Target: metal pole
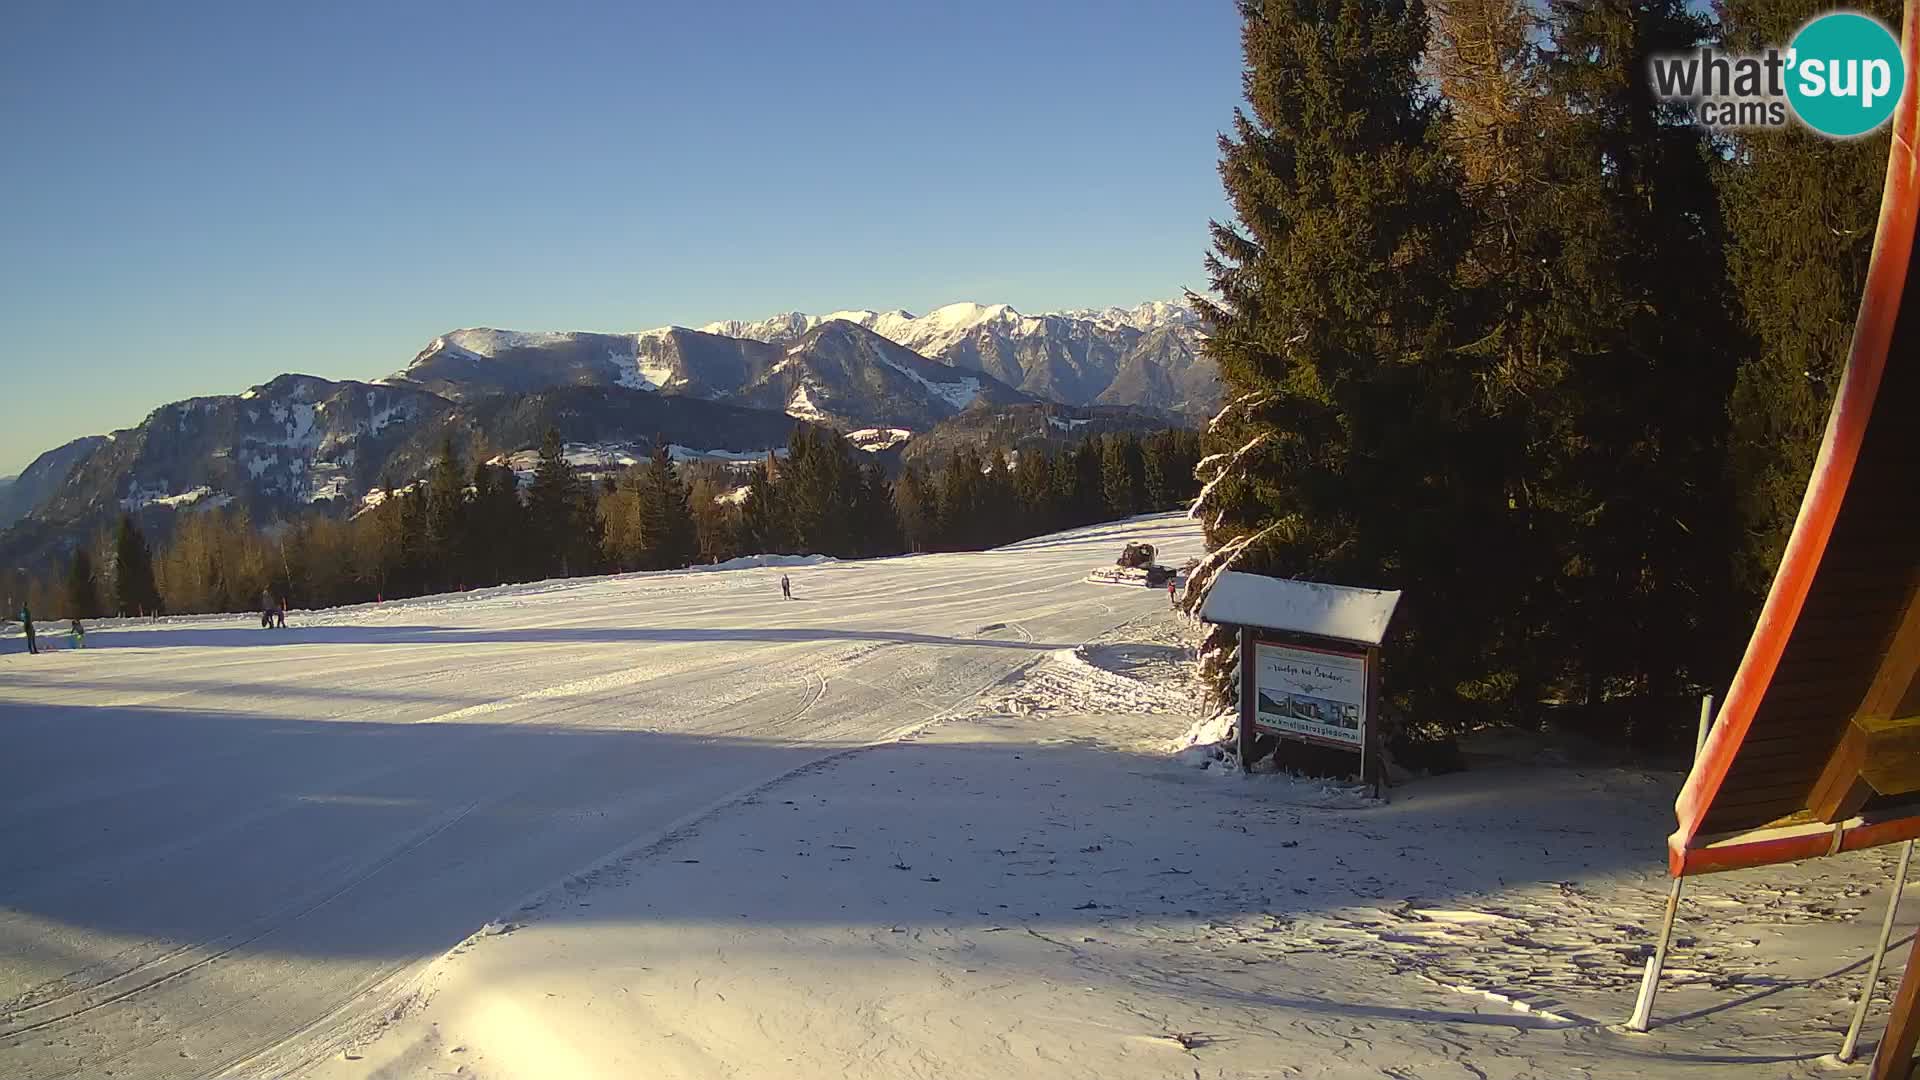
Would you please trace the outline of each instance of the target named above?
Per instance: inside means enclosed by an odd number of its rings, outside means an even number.
[[[1859,1037],[1882,966],[1914,851],[1915,841],[1910,839],[1904,846],[1896,871],[1879,938],[1870,965],[1867,977],[1838,1057],[1841,1062],[1850,1063],[1854,1060]]]
[[[1675,877],[1672,883],[1654,953],[1648,960],[1633,1013],[1627,1024],[1629,1030],[1644,1033],[1650,1028],[1650,1018],[1660,973],[1663,968],[1676,916],[1684,878]]]
[[[1660,975],[1663,969],[1675,921],[1684,878],[1676,876],[1671,885],[1654,953],[1648,959],[1632,1015],[1627,1024],[1629,1030],[1643,1033],[1649,1030],[1651,1015]],[[1711,727],[1713,695],[1703,695],[1698,722],[1694,760],[1698,761]]]

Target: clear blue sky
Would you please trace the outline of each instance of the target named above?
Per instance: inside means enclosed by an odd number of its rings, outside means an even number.
[[[919,309],[966,298],[1032,309],[1138,302],[1202,284],[1207,218],[1224,214],[1213,144],[1239,97],[1238,21],[1228,0],[818,4],[729,0],[703,3],[381,4],[11,4],[0,40],[0,367],[6,378],[0,476],[71,436],[134,425],[155,405],[196,394],[236,392],[286,370],[368,379],[399,369],[436,333],[462,326],[616,330],[852,306]]]

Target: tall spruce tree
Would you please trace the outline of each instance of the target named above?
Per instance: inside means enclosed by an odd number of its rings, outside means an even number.
[[[476,463],[473,474],[473,495],[468,508],[468,520],[474,542],[470,553],[476,580],[488,584],[522,580],[524,573],[527,523],[516,476],[509,467],[481,461]]]
[[[468,556],[471,549],[466,474],[452,440],[447,438],[429,471],[426,488],[424,555],[424,568],[429,586],[444,591],[465,584],[471,575]]]
[[[1067,477],[1068,485],[1069,525],[1084,525],[1104,520],[1106,516],[1102,471],[1102,442],[1097,438],[1090,437],[1077,447],[1072,456],[1072,468]]]
[[[1203,348],[1219,364],[1227,404],[1213,423],[1197,509],[1211,549],[1186,595],[1197,605],[1224,568],[1422,591],[1396,625],[1404,641],[1394,689],[1425,719],[1442,723],[1461,719],[1455,684],[1475,671],[1474,651],[1459,626],[1478,625],[1470,522],[1484,516],[1487,498],[1458,448],[1472,433],[1477,361],[1453,349],[1452,279],[1464,240],[1457,178],[1431,138],[1438,108],[1418,69],[1429,37],[1427,14],[1419,0],[1242,0],[1246,109],[1236,111],[1232,134],[1221,137],[1221,173],[1237,220],[1213,225],[1214,252],[1207,261],[1217,300],[1194,299],[1212,330]],[[1226,694],[1233,643],[1220,633],[1208,647],[1206,668]]]
[[[130,515],[123,515],[118,526],[115,543],[114,586],[113,608],[120,616],[155,615],[162,612],[161,598],[155,579],[152,552],[145,537]]]
[[[534,477],[527,494],[527,513],[534,544],[530,555],[535,572],[542,576],[565,576],[591,572],[597,564],[598,528],[593,511],[593,495],[566,458],[558,430],[550,427],[543,437]]]
[[[919,462],[907,462],[894,485],[893,499],[905,547],[912,552],[924,552],[936,550],[939,521],[939,500],[937,484],[929,475],[925,465]]]
[[[1128,433],[1110,435],[1103,442],[1101,461],[1102,489],[1107,515],[1113,518],[1129,517],[1142,512],[1146,503],[1146,479],[1145,458],[1138,436]]]
[[[666,444],[660,443],[645,470],[640,491],[642,529],[646,554],[644,567],[651,569],[676,569],[690,564],[695,555],[695,536],[687,489],[681,480]]]
[[[1019,517],[1024,529],[1034,535],[1053,531],[1059,518],[1058,504],[1055,497],[1053,460],[1041,450],[1036,449],[1019,455],[1014,471],[1014,491],[1018,506]]]
[[[1741,130],[1731,136],[1732,152],[1721,169],[1721,192],[1731,239],[1728,261],[1754,349],[1737,374],[1731,402],[1730,456],[1738,494],[1735,577],[1743,606],[1753,608],[1765,595],[1804,494],[1848,349],[1873,242],[1888,160],[1890,127],[1849,141],[1814,138],[1798,128]],[[1812,10],[1803,0],[1722,0],[1722,22],[1727,48],[1747,53],[1789,41]],[[1896,0],[1863,0],[1850,6],[1898,28],[1902,9]]]
[[[1553,267],[1560,295],[1580,297],[1580,329],[1561,338],[1569,367],[1549,406],[1569,435],[1564,472],[1550,493],[1561,521],[1552,644],[1589,701],[1624,694],[1674,695],[1731,674],[1729,567],[1731,500],[1727,466],[1728,399],[1743,341],[1727,268],[1724,231],[1713,176],[1720,159],[1710,135],[1695,125],[1685,105],[1656,99],[1647,73],[1652,55],[1692,51],[1709,39],[1711,23],[1681,0],[1553,0],[1550,7],[1556,51],[1548,79],[1570,115],[1565,142],[1571,149],[1559,213],[1566,225]]]
[[[755,465],[748,484],[748,491],[742,506],[742,534],[749,554],[774,554],[791,552],[793,545],[792,531],[785,509],[784,476],[778,478],[769,464]]]
[[[99,588],[92,557],[84,544],[74,550],[70,564],[67,580],[67,613],[70,618],[79,619],[97,618],[100,614]]]
[[[971,446],[961,446],[947,458],[939,477],[940,499],[940,550],[971,550],[982,546],[985,536],[985,482],[980,458]]]
[[[863,558],[899,554],[903,549],[901,524],[893,500],[892,488],[882,467],[876,464],[867,464],[860,468],[859,501],[855,517],[858,552]]]

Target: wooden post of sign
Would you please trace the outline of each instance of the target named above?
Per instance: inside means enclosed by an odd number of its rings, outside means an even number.
[[[1255,739],[1255,718],[1257,714],[1257,675],[1255,665],[1255,633],[1251,627],[1242,626],[1239,631],[1240,697],[1240,716],[1237,728],[1237,744],[1241,767],[1244,773],[1251,773]]]
[[[1381,652],[1377,646],[1367,648],[1365,660],[1367,682],[1364,691],[1365,718],[1362,742],[1362,784],[1366,782],[1366,746],[1371,745],[1374,751],[1376,777],[1374,784],[1374,796],[1383,799],[1388,782],[1380,721]]]
[[[1375,712],[1375,696],[1374,675],[1377,649],[1370,647],[1365,650],[1362,661],[1364,684],[1362,688],[1362,706],[1363,712],[1360,735],[1359,763],[1359,782],[1364,787],[1367,782],[1367,769],[1369,762],[1369,750],[1373,735]]]

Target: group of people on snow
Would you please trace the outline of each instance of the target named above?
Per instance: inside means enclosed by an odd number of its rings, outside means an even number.
[[[39,638],[29,605],[23,604],[18,614],[22,624],[28,653],[37,654],[41,651]],[[84,648],[85,629],[81,619],[73,618],[70,624],[69,635],[72,648]]]
[[[267,590],[263,590],[261,597],[261,628],[286,628],[286,606],[284,601],[278,600]],[[18,615],[22,625],[28,653],[37,655],[41,650],[40,636],[37,631],[30,605],[23,603]],[[82,620],[75,618],[70,621],[69,634],[71,648],[79,649],[84,648],[86,631]],[[787,590],[786,583],[783,577],[783,591]]]

